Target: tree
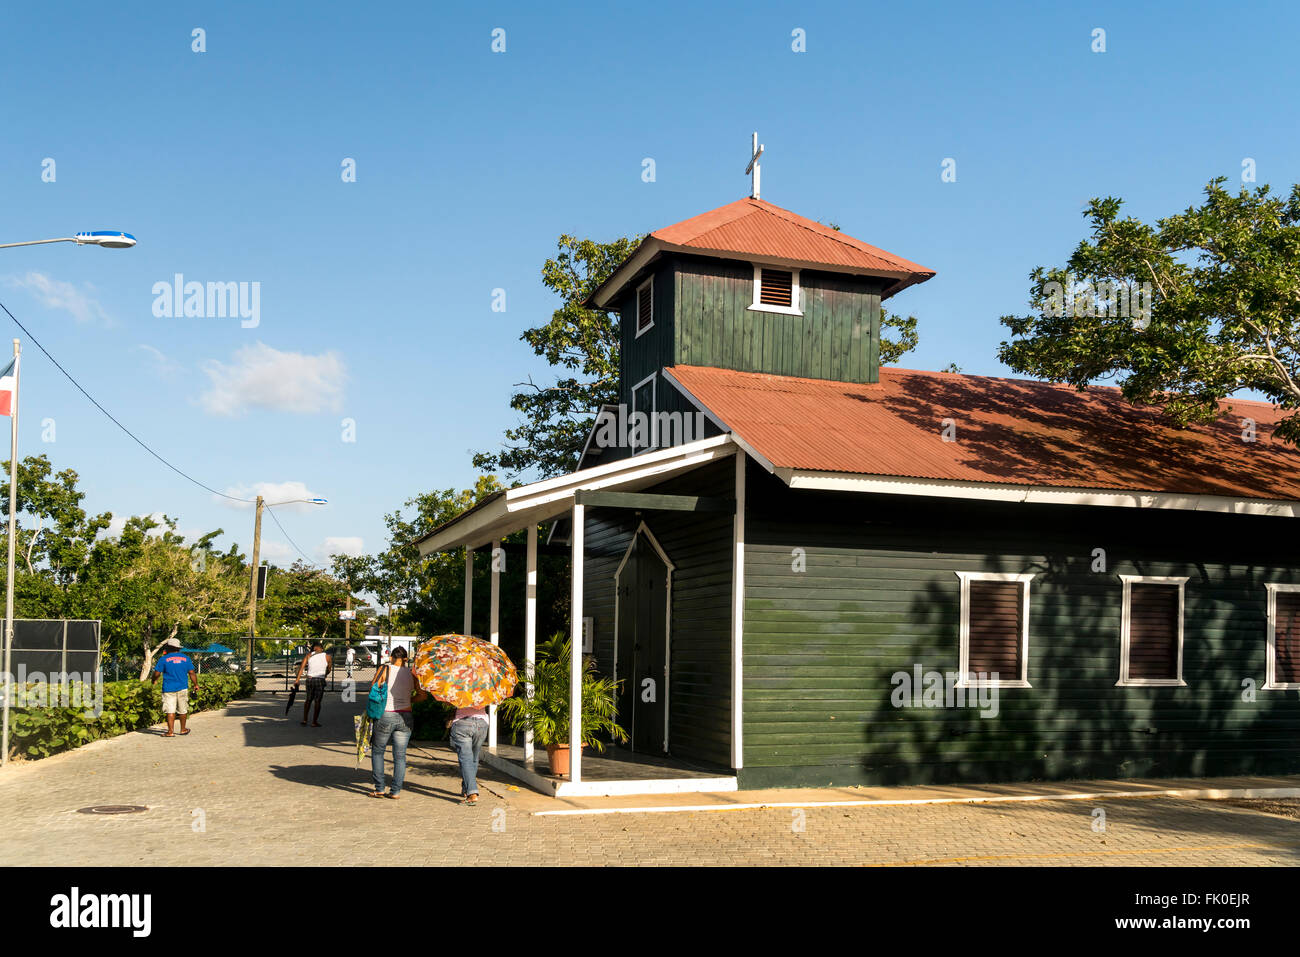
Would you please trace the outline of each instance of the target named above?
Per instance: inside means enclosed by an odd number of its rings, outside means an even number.
[[[524,422],[506,432],[503,450],[475,453],[471,463],[482,472],[502,472],[512,479],[531,470],[541,478],[569,473],[577,467],[581,451],[601,405],[618,402],[619,352],[619,318],[616,313],[585,308],[582,303],[635,249],[640,239],[625,237],[603,243],[564,234],[557,241],[558,255],[542,265],[542,284],[561,296],[561,304],[546,325],[525,330],[521,337],[561,375],[552,385],[542,386],[530,380],[511,398],[510,407],[524,414]],[[893,363],[917,346],[916,319],[882,314],[881,363]],[[897,330],[898,338],[891,341],[882,335],[885,328]]]
[[[916,348],[919,341],[916,317],[910,316],[905,319],[890,313],[881,308],[879,361],[881,365],[891,365]],[[897,338],[890,339],[885,332],[890,329],[896,330]]]
[[[160,524],[147,517],[129,518],[119,538],[98,541],[79,591],[79,602],[96,610],[94,616],[103,619],[103,642],[110,652],[124,657],[142,653],[141,681],[147,679],[154,657],[165,643],[184,629],[201,632],[236,626],[242,618],[247,592],[245,566],[233,548],[227,555],[216,555],[209,544],[219,532],[210,533],[193,546],[184,546],[183,537],[175,534],[176,520],[167,518]]]
[[[1148,225],[1132,217],[1120,219],[1121,199],[1093,199],[1085,214],[1091,223],[1091,237],[1080,242],[1064,267],[1038,267],[1031,272],[1031,315],[1001,317],[1014,339],[999,346],[1000,359],[1016,371],[1082,388],[1095,381],[1115,377],[1127,401],[1159,407],[1175,426],[1215,420],[1222,400],[1241,391],[1258,391],[1288,411],[1300,407],[1300,186],[1293,186],[1288,197],[1271,195],[1267,185],[1233,195],[1223,188],[1223,176],[1205,186],[1205,203]],[[1274,434],[1293,444],[1300,438],[1300,415],[1293,413],[1281,420]]]
[[[476,453],[472,459],[475,469],[515,476],[534,469],[542,478],[573,471],[599,406],[617,401],[619,366],[619,328],[616,314],[582,307],[582,302],[634,251],[640,239],[623,237],[605,244],[564,234],[557,241],[558,254],[542,265],[542,284],[562,297],[548,324],[525,330],[520,338],[561,374],[552,385],[538,385],[530,379],[510,400],[511,408],[524,414],[524,422],[505,433],[506,445],[501,451]]]
[[[404,503],[415,512],[408,518],[400,510],[385,515],[389,538],[389,548],[373,558],[368,586],[383,610],[391,605],[401,605],[402,620],[413,630],[427,635],[460,630],[464,588],[464,561],[455,553],[440,553],[421,558],[415,541],[469,508],[504,489],[496,476],[479,476],[473,489],[447,489],[420,494]]]
[[[295,561],[289,570],[275,569],[269,578],[266,601],[259,604],[259,632],[264,633],[294,633],[311,640],[343,637],[344,626],[337,613],[344,609],[349,592],[347,584],[325,570],[313,568],[302,561]]]
[[[18,463],[18,476],[15,557],[15,617],[58,618],[69,614],[70,592],[83,575],[97,538],[111,523],[111,513],[90,517],[81,506],[85,494],[77,489],[79,475],[70,468],[55,473],[47,456],[28,456]],[[0,547],[7,548],[7,515],[9,462],[4,461],[4,482],[0,486],[0,499],[4,504],[4,533],[0,535]]]

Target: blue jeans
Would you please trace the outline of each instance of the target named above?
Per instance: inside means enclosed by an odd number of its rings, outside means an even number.
[[[489,730],[488,722],[476,717],[466,717],[453,722],[449,734],[450,745],[457,752],[462,779],[462,788],[465,795],[478,794],[478,788],[476,779],[480,752]]]
[[[393,754],[393,785],[390,793],[399,794],[403,785],[406,769],[406,753],[413,729],[413,718],[410,712],[387,712],[374,723],[372,738],[372,777],[375,791],[384,791],[384,767],[385,754],[391,739]]]

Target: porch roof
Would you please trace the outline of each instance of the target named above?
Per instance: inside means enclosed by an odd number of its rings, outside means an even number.
[[[421,556],[465,546],[477,549],[521,528],[540,523],[567,513],[573,506],[575,492],[615,488],[636,491],[669,477],[736,454],[737,448],[730,435],[724,434],[669,448],[641,453],[619,461],[598,465],[571,473],[495,493],[415,542]]]

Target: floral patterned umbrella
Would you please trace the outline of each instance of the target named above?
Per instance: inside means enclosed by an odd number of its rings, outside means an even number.
[[[415,652],[412,671],[420,686],[435,698],[458,707],[474,707],[494,705],[510,697],[518,680],[516,667],[499,647],[487,641],[464,635],[449,634],[432,638],[421,644]]]

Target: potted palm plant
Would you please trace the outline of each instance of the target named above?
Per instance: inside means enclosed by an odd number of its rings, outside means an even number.
[[[560,633],[538,646],[538,660],[534,663],[525,662],[523,673],[532,665],[533,697],[526,697],[524,679],[519,682],[515,696],[499,704],[499,713],[512,732],[532,729],[534,744],[546,748],[552,774],[563,775],[569,773],[570,693],[571,641]],[[582,670],[582,747],[590,746],[597,751],[604,751],[604,735],[618,741],[626,741],[629,735],[617,724],[616,681],[597,674],[594,660],[584,659]]]

